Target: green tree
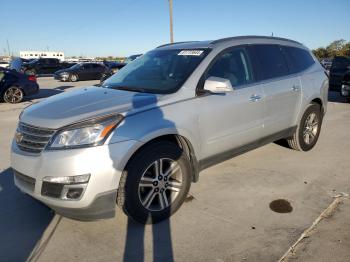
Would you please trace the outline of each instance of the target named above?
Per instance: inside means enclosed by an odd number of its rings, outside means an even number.
[[[343,47],[341,51],[341,55],[345,56],[349,56],[350,58],[350,42],[349,42],[347,43],[343,46]]]
[[[313,51],[314,55],[319,59],[317,60],[323,60],[321,59],[328,58],[329,56],[329,54],[326,48],[321,47],[319,48],[318,48],[314,50]]]
[[[342,55],[342,53],[343,49],[346,44],[346,41],[344,39],[340,39],[340,40],[333,41],[331,44],[326,47],[328,53],[330,57],[332,57]]]

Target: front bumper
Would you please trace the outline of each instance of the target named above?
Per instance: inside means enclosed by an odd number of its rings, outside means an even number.
[[[43,151],[39,154],[28,153],[20,150],[14,141],[12,144],[11,157],[11,167],[19,173],[24,175],[28,180],[33,181],[32,186],[15,176],[14,180],[17,187],[22,191],[28,194],[47,205],[63,216],[81,220],[88,220],[113,217],[116,204],[116,194],[122,172],[127,161],[133,153],[134,149],[138,147],[140,142],[133,140],[89,148],[65,150]],[[85,188],[82,196],[77,200],[56,198],[42,195],[43,179],[45,177],[76,176],[90,173],[90,178]]]
[[[89,206],[82,208],[66,208],[58,206],[48,205],[51,208],[57,213],[63,216],[73,219],[84,221],[88,221],[100,219],[104,219],[111,218],[115,216],[115,210],[117,194],[117,190],[113,190],[111,191],[102,193],[97,195],[93,201]]]
[[[69,77],[69,75],[61,75],[55,74],[54,77],[55,80],[66,81],[68,81]]]

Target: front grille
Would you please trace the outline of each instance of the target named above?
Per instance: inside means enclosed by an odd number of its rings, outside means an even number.
[[[41,194],[44,196],[47,196],[55,198],[60,198],[61,196],[62,191],[64,186],[64,184],[54,183],[44,181],[42,184]]]
[[[35,178],[30,177],[18,172],[19,171],[14,170],[13,171],[15,178],[20,185],[21,186],[22,186],[26,189],[32,192],[34,191],[35,186],[35,182],[36,182]]]
[[[40,153],[46,146],[49,141],[53,135],[55,131],[55,130],[28,125],[20,122],[17,129],[15,137],[17,145],[20,149],[27,152],[36,153]]]

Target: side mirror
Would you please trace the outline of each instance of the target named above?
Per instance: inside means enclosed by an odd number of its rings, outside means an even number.
[[[231,84],[230,80],[224,78],[216,77],[210,77],[205,81],[204,85],[204,89],[205,91],[209,91],[211,93],[222,93],[231,92],[234,90]]]

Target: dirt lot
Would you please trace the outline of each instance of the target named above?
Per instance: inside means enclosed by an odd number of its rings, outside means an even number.
[[[328,112],[325,118],[319,142],[313,150],[307,153],[297,152],[276,144],[271,144],[240,156],[201,172],[199,183],[193,184],[191,188],[191,196],[179,211],[169,220],[153,226],[143,226],[132,222],[118,210],[114,219],[92,222],[80,222],[60,217],[43,205],[18,191],[14,186],[9,168],[9,149],[19,115],[22,109],[33,101],[81,86],[91,85],[98,82],[61,83],[49,78],[39,78],[42,91],[39,96],[19,105],[0,104],[0,261],[22,261],[28,259],[35,261],[216,261],[277,261],[299,237],[332,202],[334,196],[342,192],[350,193],[349,159],[350,145],[349,133],[350,127],[350,104],[346,103],[335,94],[331,94]],[[302,243],[292,261],[328,261],[324,255],[333,250],[332,261],[349,261],[350,249],[350,225],[348,221],[350,209],[345,201],[328,220],[321,221],[313,235]],[[285,199],[291,204],[290,213],[278,213],[270,210],[270,202],[279,199]]]

